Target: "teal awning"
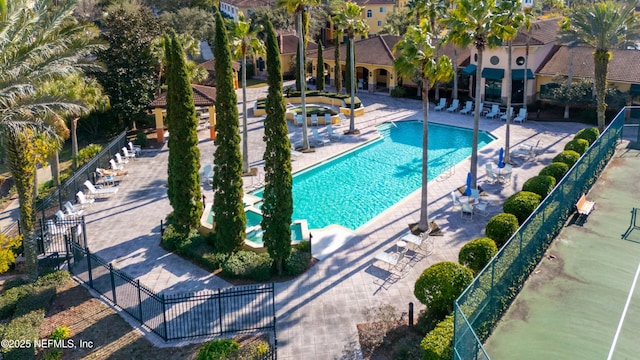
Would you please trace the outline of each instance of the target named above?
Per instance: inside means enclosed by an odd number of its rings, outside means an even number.
[[[475,64],[471,64],[462,69],[462,74],[467,75],[471,75],[475,74],[477,67]]]
[[[502,80],[504,76],[504,69],[490,68],[484,68],[482,71],[482,77],[489,80]]]
[[[524,69],[515,69],[513,70],[512,71],[512,80],[523,80]],[[527,79],[531,80],[536,78],[532,72],[531,69],[527,69]]]
[[[640,84],[631,84],[630,90],[629,91],[632,96],[636,96],[640,95]]]

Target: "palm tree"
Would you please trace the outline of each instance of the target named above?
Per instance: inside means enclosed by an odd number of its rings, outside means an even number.
[[[248,150],[248,136],[247,119],[246,96],[246,89],[247,85],[246,76],[246,61],[247,55],[254,55],[266,53],[265,45],[263,41],[258,38],[258,33],[262,31],[262,26],[251,27],[251,21],[246,21],[241,11],[238,15],[238,20],[233,29],[231,44],[234,58],[242,60],[242,94],[243,98],[242,102],[243,106],[243,137],[242,150],[243,158],[242,169],[243,173],[249,173]]]
[[[394,53],[398,52],[398,56],[394,63],[394,69],[403,76],[412,77],[418,70],[422,83],[423,125],[422,137],[422,176],[421,209],[418,227],[423,232],[429,229],[428,212],[428,115],[429,105],[428,92],[432,84],[439,81],[448,81],[454,75],[450,59],[444,55],[436,59],[436,49],[432,42],[432,35],[429,31],[430,27],[427,19],[423,19],[418,26],[410,26],[404,37],[394,46]]]
[[[594,60],[595,68],[594,73],[596,96],[598,127],[602,133],[605,126],[605,111],[607,106],[605,102],[608,66],[611,56],[610,49],[621,48],[638,47],[637,43],[640,39],[640,20],[635,13],[635,2],[622,4],[611,1],[603,1],[576,7],[570,10],[568,16],[563,19],[558,36],[559,42],[575,46],[586,46],[594,49]]]
[[[500,17],[495,4],[495,0],[459,0],[448,18],[442,20],[448,27],[447,41],[464,48],[472,44],[475,46],[477,52],[476,87],[476,92],[474,118],[474,126],[472,142],[472,151],[470,172],[472,176],[472,188],[477,188],[478,137],[481,98],[480,94],[481,90],[481,78],[483,55],[484,50],[487,46],[492,48],[501,45],[502,41],[499,36],[496,26],[496,20]]]
[[[364,8],[357,5],[356,3],[350,1],[345,3],[345,9],[336,16],[336,26],[344,30],[347,34],[350,44],[350,65],[349,63],[351,76],[350,83],[350,89],[351,99],[350,108],[351,112],[350,119],[349,134],[357,133],[355,126],[355,111],[354,107],[355,103],[355,60],[354,47],[355,49],[354,39],[356,35],[368,36],[368,27],[364,20],[362,20],[362,12]]]
[[[282,6],[286,8],[288,12],[296,15],[297,28],[298,32],[298,51],[300,55],[298,61],[298,65],[301,90],[301,101],[303,124],[303,143],[302,145],[304,151],[309,149],[308,133],[306,119],[306,90],[305,71],[304,60],[305,56],[304,37],[305,35],[303,29],[303,13],[308,6],[316,6],[320,4],[320,0],[278,0],[277,6]]]
[[[507,163],[511,160],[509,154],[510,142],[511,103],[512,101],[512,56],[513,40],[517,34],[517,30],[525,23],[526,19],[524,14],[521,9],[521,4],[520,0],[502,0],[498,6],[501,17],[496,21],[500,37],[507,42],[508,48],[508,55],[506,80],[507,84],[507,101],[505,139],[505,153],[504,162]],[[528,76],[524,71],[524,77]]]
[[[98,66],[86,61],[87,57],[102,47],[94,41],[99,31],[91,25],[78,24],[73,17],[75,0],[65,0],[56,9],[48,9],[45,5],[48,0],[36,0],[31,7],[28,0],[15,0],[7,8],[4,21],[0,23],[0,67],[0,116],[0,128],[9,162],[9,168],[13,176],[19,197],[21,222],[27,266],[32,277],[37,276],[36,251],[33,233],[35,226],[35,215],[33,194],[35,173],[35,158],[34,147],[31,142],[40,132],[56,138],[56,128],[65,127],[59,114],[75,117],[86,110],[81,104],[68,99],[41,95],[37,92],[40,84],[47,80],[72,75],[84,69],[98,70]]]

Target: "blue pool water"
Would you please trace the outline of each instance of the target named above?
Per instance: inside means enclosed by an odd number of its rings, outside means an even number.
[[[422,121],[404,121],[393,123],[386,123],[377,127],[383,137],[347,153],[295,174],[292,187],[294,204],[293,220],[307,219],[309,228],[321,228],[335,223],[353,230],[361,226],[419,188],[421,187]],[[429,181],[471,155],[472,130],[429,123]],[[479,132],[479,150],[495,139],[487,133]],[[262,190],[252,194],[262,198]],[[452,189],[461,184],[451,184]]]

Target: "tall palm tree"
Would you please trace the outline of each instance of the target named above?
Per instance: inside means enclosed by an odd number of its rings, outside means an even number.
[[[501,18],[496,21],[500,37],[507,42],[508,57],[506,74],[507,90],[507,106],[506,115],[505,138],[505,144],[504,148],[505,152],[504,162],[507,163],[510,161],[509,151],[510,145],[510,132],[512,96],[512,57],[513,39],[517,36],[517,31],[524,23],[526,19],[523,12],[520,0],[502,0],[498,6]],[[524,77],[528,76],[524,71]]]
[[[298,34],[298,51],[300,55],[298,59],[298,65],[301,90],[301,102],[303,122],[302,132],[303,138],[303,142],[302,147],[304,151],[309,149],[308,133],[306,119],[306,89],[304,56],[305,52],[304,41],[304,35],[303,17],[303,13],[308,6],[317,6],[320,4],[320,0],[278,0],[277,6],[285,7],[289,13],[295,14]]]
[[[594,49],[594,62],[595,66],[594,73],[596,96],[598,127],[601,132],[604,130],[606,105],[605,101],[608,69],[608,64],[611,57],[610,49],[621,48],[637,47],[640,39],[640,20],[635,11],[635,2],[619,3],[611,1],[605,1],[578,6],[570,10],[568,16],[563,19],[558,36],[558,40],[571,46],[586,46]]]
[[[357,133],[355,126],[355,68],[354,39],[356,35],[368,36],[368,26],[362,18],[362,12],[364,8],[357,5],[356,3],[350,1],[345,3],[344,10],[336,16],[336,26],[344,30],[347,34],[350,44],[350,64],[346,64],[350,67],[351,80],[350,78],[350,87],[351,101],[350,108],[351,112],[350,119],[349,134]]]
[[[492,48],[501,45],[502,41],[496,28],[496,23],[499,13],[494,0],[460,0],[456,3],[456,7],[450,12],[450,16],[442,20],[449,29],[446,40],[463,48],[473,44],[477,52],[476,87],[475,91],[476,95],[475,101],[474,124],[472,143],[472,151],[470,172],[472,176],[472,188],[477,188],[478,139],[481,96],[481,77],[482,71],[483,53],[486,47]]]
[[[266,50],[264,42],[258,37],[258,33],[262,31],[262,26],[258,26],[252,27],[250,21],[246,21],[242,11],[238,16],[238,20],[235,24],[232,35],[231,46],[234,58],[242,60],[242,77],[243,131],[242,156],[243,154],[242,169],[243,173],[249,173],[248,150],[248,137],[247,118],[246,95],[247,80],[246,79],[246,61],[247,55],[252,55],[265,54]]]
[[[89,56],[101,47],[95,41],[98,31],[94,26],[77,23],[73,16],[75,0],[63,0],[55,10],[46,8],[47,0],[38,0],[34,2],[23,0],[15,0],[9,5],[0,26],[0,70],[0,129],[9,160],[9,167],[14,179],[19,197],[21,225],[27,266],[32,277],[37,276],[36,251],[33,233],[35,226],[35,216],[33,192],[35,173],[34,148],[31,142],[36,134],[42,132],[52,137],[56,136],[56,127],[64,126],[60,113],[72,116],[82,113],[85,108],[79,103],[67,99],[37,94],[38,87],[42,82],[58,77],[65,77],[86,69],[97,70],[98,66],[86,61]]]
[[[423,126],[422,137],[422,176],[421,209],[418,227],[423,232],[429,229],[428,208],[428,115],[429,105],[428,92],[433,83],[440,81],[448,81],[454,75],[450,59],[444,55],[436,59],[436,49],[432,42],[432,35],[429,30],[430,26],[427,19],[423,19],[418,26],[410,26],[404,36],[394,47],[394,53],[398,52],[398,56],[394,63],[394,69],[403,76],[412,77],[418,70],[422,83]]]

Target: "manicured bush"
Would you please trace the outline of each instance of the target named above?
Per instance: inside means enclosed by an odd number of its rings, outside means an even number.
[[[142,148],[144,148],[148,146],[148,139],[145,133],[138,133],[136,136],[135,140],[133,142],[134,144],[139,146]]]
[[[239,251],[231,256],[222,266],[222,274],[230,277],[239,278],[244,278],[253,279],[257,281],[262,281],[270,278],[270,270],[273,262],[267,253],[260,254],[250,251]]]
[[[420,344],[423,350],[423,360],[448,360],[453,358],[453,348],[452,344],[454,335],[454,320],[452,315],[448,315],[444,320],[437,324],[435,328],[424,337]]]
[[[83,148],[78,151],[77,159],[78,167],[80,167],[86,163],[101,152],[103,148],[102,147],[101,145],[97,144],[91,144]]]
[[[9,317],[13,314],[18,303],[22,298],[28,294],[30,287],[24,285],[5,290],[0,297],[0,319],[5,319]]]
[[[71,336],[70,330],[67,326],[63,325],[56,327],[52,332],[50,336],[51,339],[58,340],[62,340],[67,339]]]
[[[510,213],[501,213],[492,217],[488,222],[485,229],[486,236],[491,239],[494,240],[498,249],[502,247],[513,234],[518,230],[519,226],[517,217]]]
[[[402,98],[406,96],[406,92],[407,93],[405,88],[400,86],[396,86],[396,87],[392,89],[390,93],[391,97],[398,98]]]
[[[581,155],[585,153],[588,149],[590,144],[587,140],[583,139],[574,139],[570,141],[565,145],[564,150],[572,150],[576,152]]]
[[[595,142],[596,141],[600,134],[598,128],[596,127],[592,127],[594,128],[585,128],[578,131],[574,137],[574,139],[583,139],[588,141],[590,146],[593,142]]]
[[[422,302],[427,307],[428,311],[442,319],[453,310],[453,302],[471,282],[473,279],[473,272],[469,269],[459,264],[452,262],[441,262],[435,264],[424,270],[416,282],[414,288],[414,294],[418,300]]]
[[[285,261],[284,268],[284,272],[288,275],[298,275],[304,272],[308,266],[311,256],[309,252],[304,252],[299,249],[294,249],[291,253],[289,257]]]
[[[26,313],[22,313],[14,317],[8,325],[7,323],[2,339],[11,340],[39,339],[39,327],[44,319],[45,313],[45,309],[38,309]],[[12,348],[2,348],[1,350],[3,359],[35,359],[35,351],[34,347],[25,347],[19,348],[16,347]]]
[[[22,245],[22,236],[18,235],[10,238],[4,234],[0,234],[0,273],[3,273],[9,270],[13,265],[18,254],[20,254]]]
[[[541,202],[541,196],[535,193],[527,191],[520,191],[510,196],[503,205],[503,211],[506,213],[510,213],[515,215],[519,222],[519,225],[523,223]]]
[[[493,256],[497,253],[498,249],[494,240],[484,237],[486,238],[478,238],[471,241],[464,245],[460,250],[458,258],[459,263],[471,269],[477,275],[486,265]]]
[[[162,247],[166,250],[172,252],[176,252],[180,254],[185,254],[188,248],[191,243],[191,237],[193,233],[185,234],[176,230],[172,224],[169,224],[166,228],[162,236],[161,243]]]
[[[552,162],[561,162],[567,164],[570,168],[577,162],[580,157],[580,154],[572,150],[565,150],[552,159]]]
[[[207,343],[201,348],[198,353],[197,360],[211,360],[226,359],[230,355],[237,351],[240,347],[238,343],[231,339],[217,339],[219,340],[214,340]]]
[[[556,183],[556,179],[552,176],[544,175],[539,175],[531,178],[526,181],[523,186],[522,190],[535,193],[541,196],[541,198],[545,198],[553,189]]]
[[[569,169],[569,167],[566,163],[562,162],[553,162],[548,165],[540,171],[539,175],[544,176],[550,176],[554,177],[557,184],[562,179]]]

